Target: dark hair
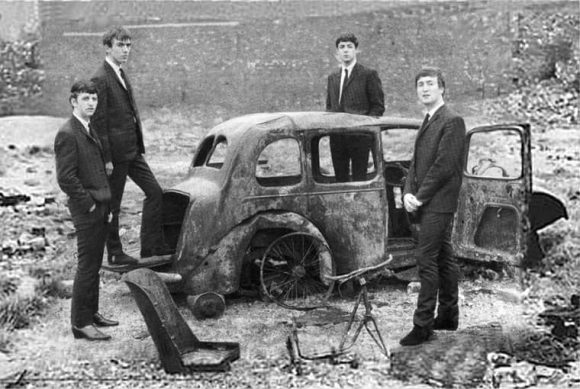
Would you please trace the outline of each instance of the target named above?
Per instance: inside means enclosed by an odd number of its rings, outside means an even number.
[[[86,80],[79,80],[74,83],[71,88],[70,93],[69,101],[78,97],[82,93],[97,94],[97,90],[96,86],[92,81]]]
[[[132,39],[130,34],[128,30],[121,26],[114,26],[104,33],[102,40],[104,46],[112,47],[112,42],[115,38],[120,41],[128,40]]]
[[[423,77],[437,77],[439,87],[445,89],[445,81],[442,72],[438,67],[426,66],[419,71],[415,77],[415,87],[417,87],[417,83],[420,78]]]
[[[348,32],[350,33],[345,33],[341,35],[336,39],[335,45],[338,49],[339,42],[352,42],[355,46],[355,48],[358,48],[358,40],[356,36],[352,33]]]

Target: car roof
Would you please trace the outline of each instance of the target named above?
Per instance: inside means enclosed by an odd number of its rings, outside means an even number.
[[[307,111],[308,112],[290,112],[258,113],[241,116],[228,120],[218,125],[209,131],[208,135],[212,135],[216,136],[223,135],[231,139],[242,137],[246,132],[265,133],[275,129],[299,130],[318,129],[335,129],[354,128],[364,126],[398,126],[414,128],[418,128],[421,124],[421,120],[397,117],[375,117],[343,113]]]

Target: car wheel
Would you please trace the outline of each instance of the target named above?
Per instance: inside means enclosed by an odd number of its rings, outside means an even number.
[[[333,276],[335,270],[330,250],[324,241],[311,234],[299,232],[294,232],[282,236],[274,240],[265,251],[260,266],[260,280],[263,293],[280,306],[290,309],[303,310],[309,310],[325,306],[328,299],[334,289],[334,281],[329,280],[324,276]]]

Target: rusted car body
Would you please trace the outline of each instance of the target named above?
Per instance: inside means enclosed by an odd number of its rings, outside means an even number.
[[[412,154],[416,132],[421,124],[419,120],[390,117],[375,118],[341,113],[310,112],[253,114],[229,120],[213,128],[199,144],[185,180],[164,193],[164,230],[166,241],[177,249],[171,271],[181,275],[181,281],[171,287],[189,294],[214,292],[226,295],[237,291],[249,274],[248,270],[263,254],[265,249],[279,237],[292,232],[303,232],[324,242],[331,251],[333,264],[322,264],[319,270],[339,274],[383,262],[388,255],[394,256],[388,267],[403,278],[413,270],[416,231],[402,205],[402,190]],[[530,238],[536,230],[567,216],[563,203],[550,193],[532,193],[532,178],[530,130],[528,125],[514,124],[482,127],[471,130],[466,137],[467,147],[463,184],[452,237],[456,257],[476,261],[521,264]],[[362,139],[369,146],[367,173],[356,178],[351,172],[348,180],[338,180],[334,172],[332,140],[338,135],[346,136],[353,145]]]

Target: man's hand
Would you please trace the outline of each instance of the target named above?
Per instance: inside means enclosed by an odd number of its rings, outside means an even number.
[[[113,170],[113,163],[111,162],[107,162],[105,165],[106,174],[110,176],[112,174]]]
[[[105,222],[110,223],[111,223],[113,217],[112,212],[109,212],[107,215],[107,221]]]
[[[96,208],[96,204],[93,204],[89,210],[89,213],[92,213]]]
[[[417,199],[413,194],[407,193],[406,195],[405,193],[403,200],[404,206],[408,213],[409,212],[413,212],[417,211],[422,204],[422,202]]]

